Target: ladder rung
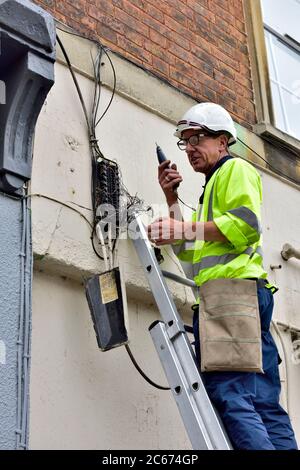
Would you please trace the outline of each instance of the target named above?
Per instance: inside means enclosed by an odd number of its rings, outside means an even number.
[[[195,282],[193,280],[179,276],[171,272],[170,272],[163,270],[161,271],[164,277],[167,278],[174,280],[174,281],[192,288],[197,288],[197,286]]]

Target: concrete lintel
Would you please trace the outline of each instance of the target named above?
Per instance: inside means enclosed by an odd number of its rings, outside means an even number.
[[[83,285],[88,278],[99,273],[99,265],[85,269],[79,266],[74,266],[74,264],[68,264],[63,260],[47,255],[34,253],[34,268],[35,272],[43,272],[52,276],[58,276],[72,280]],[[127,298],[146,303],[155,303],[154,298],[142,269],[140,266],[135,267],[133,271],[126,261],[122,264],[126,288]],[[179,285],[173,281],[167,281],[172,295],[177,307],[182,314],[189,315],[191,312],[191,307],[194,302],[190,289]]]

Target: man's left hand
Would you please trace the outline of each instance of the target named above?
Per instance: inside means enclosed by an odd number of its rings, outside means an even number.
[[[179,221],[168,217],[158,219],[148,226],[148,236],[150,240],[158,246],[163,245],[170,244],[174,243],[179,240],[191,240],[195,239],[195,234],[193,230],[192,222]]]

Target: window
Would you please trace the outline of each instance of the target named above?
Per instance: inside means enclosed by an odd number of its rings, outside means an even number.
[[[273,103],[274,119],[276,127],[300,140],[300,121],[299,117],[300,107],[300,32],[299,28],[300,10],[300,0],[261,0],[265,36],[272,98]]]
[[[258,122],[254,129],[259,135],[264,136],[268,139],[279,141],[292,150],[300,150],[300,30],[299,26],[300,14],[300,0],[244,0],[246,22],[249,39],[249,46]]]

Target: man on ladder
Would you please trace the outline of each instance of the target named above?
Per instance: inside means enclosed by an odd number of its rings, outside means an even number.
[[[189,109],[178,123],[175,136],[179,138],[178,147],[185,152],[194,171],[206,174],[206,180],[197,211],[193,215],[192,222],[183,221],[175,188],[181,183],[182,178],[175,165],[168,160],[159,165],[159,181],[169,207],[170,217],[157,220],[148,227],[149,238],[158,245],[172,244],[177,255],[181,261],[191,263],[194,280],[199,287],[199,298],[194,308],[193,324],[197,359],[208,394],[219,413],[235,449],[252,450],[283,450],[298,449],[288,415],[279,404],[280,386],[277,349],[269,330],[273,308],[273,294],[276,289],[266,281],[267,273],[263,270],[261,241],[260,208],[262,200],[262,188],[260,176],[253,166],[241,159],[229,156],[228,147],[236,141],[236,130],[231,117],[225,109],[215,103],[200,103]],[[199,300],[200,304],[200,327],[199,322]]]

